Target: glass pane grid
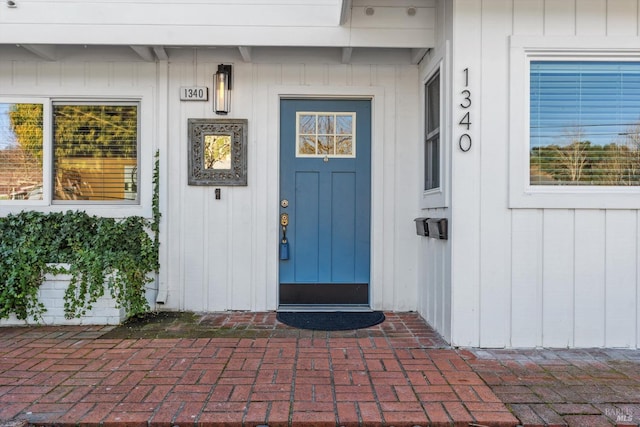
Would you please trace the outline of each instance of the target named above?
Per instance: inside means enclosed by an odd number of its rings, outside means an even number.
[[[319,158],[350,158],[355,157],[356,146],[355,133],[355,113],[333,112],[298,112],[296,118],[297,139],[296,152],[296,157]]]

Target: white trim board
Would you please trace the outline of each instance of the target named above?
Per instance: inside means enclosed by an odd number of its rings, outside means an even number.
[[[270,172],[267,199],[269,200],[268,217],[269,224],[278,224],[279,208],[279,154],[280,100],[290,98],[370,99],[372,108],[371,159],[371,261],[370,284],[370,305],[372,309],[382,309],[382,300],[376,296],[382,294],[383,276],[383,241],[380,233],[376,233],[372,231],[384,229],[383,205],[384,162],[383,157],[384,113],[384,87],[306,86],[270,86],[269,91],[268,104],[270,104],[267,129],[268,164],[278,165]],[[276,244],[269,246],[267,258],[273,265],[267,270],[272,274],[267,279],[268,292],[273,294],[274,301],[277,305],[278,273]],[[269,227],[267,242],[277,242],[279,238],[277,227]]]

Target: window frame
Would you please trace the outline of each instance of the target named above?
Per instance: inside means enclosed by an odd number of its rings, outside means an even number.
[[[52,113],[51,104],[47,99],[31,97],[4,97],[0,96],[0,103],[5,104],[40,104],[43,108],[43,157],[42,174],[43,196],[41,200],[32,200],[28,201],[22,200],[0,200],[0,206],[4,206],[11,207],[15,206],[24,207],[37,207],[48,206],[51,198],[52,170],[52,154],[51,145],[46,142],[51,140],[52,120]]]
[[[295,140],[296,148],[295,157],[311,159],[317,158],[322,159],[326,158],[331,159],[355,159],[356,157],[357,144],[356,131],[356,113],[347,111],[298,111],[296,114],[296,133]],[[338,116],[350,117],[352,120],[352,133],[350,134],[352,138],[352,154],[322,154],[318,153],[314,154],[305,154],[300,152],[300,139],[302,135],[312,135],[316,137],[323,135],[330,135],[336,138],[340,135],[335,132],[335,128],[333,134],[319,134],[317,131],[317,118],[320,116],[333,116],[336,121]],[[316,130],[315,134],[302,134],[300,131],[300,118],[306,115],[312,115],[316,117]],[[334,152],[336,148],[337,142],[334,142]]]
[[[153,98],[150,88],[139,88],[129,93],[116,94],[105,91],[92,92],[88,94],[80,93],[76,95],[54,91],[50,94],[39,96],[28,91],[23,94],[0,94],[0,103],[34,103],[43,104],[43,156],[43,200],[0,200],[0,216],[18,213],[25,210],[48,212],[64,212],[70,209],[77,209],[93,215],[117,218],[137,215],[148,218],[152,217],[152,195],[153,153],[156,147],[152,138],[153,109],[150,108],[149,100]],[[53,103],[82,103],[98,105],[105,104],[129,103],[138,105],[138,134],[137,138],[138,192],[136,200],[108,201],[63,201],[53,200]]]
[[[624,48],[630,41],[610,40],[605,43],[587,42],[579,38],[571,41],[568,46],[563,46],[561,41],[555,38],[511,37],[510,69],[509,130],[510,140],[509,149],[509,208],[607,209],[640,209],[640,186],[587,186],[531,185],[530,180],[530,67],[531,61],[576,61],[609,62],[617,61],[640,62],[640,55]],[[595,47],[587,49],[587,45]]]
[[[442,105],[441,101],[442,95],[442,87],[440,69],[435,69],[424,84],[424,143],[423,152],[424,170],[423,190],[425,194],[440,191],[442,180],[442,143],[441,136],[442,122],[441,118],[442,114]],[[437,115],[438,125],[432,130],[429,129],[429,119],[430,113],[429,109],[431,104],[429,87],[437,77],[437,81],[438,99],[438,110]],[[433,148],[434,142],[438,149],[437,154],[438,158],[434,161],[432,146]],[[428,183],[436,181],[437,177],[437,185],[428,188]],[[431,167],[437,162],[437,171],[434,172]]]
[[[419,204],[421,209],[440,209],[449,207],[450,197],[449,185],[450,181],[450,136],[447,130],[450,122],[450,111],[445,108],[450,103],[450,83],[447,71],[450,67],[450,50],[448,41],[443,47],[433,51],[426,58],[424,64],[421,68],[420,109],[420,120],[421,126],[417,160],[419,175]],[[426,85],[435,75],[439,75],[440,98],[439,103],[440,112],[439,121],[439,186],[425,191],[425,180],[426,176],[425,165],[425,151],[427,138],[426,107]]]
[[[51,137],[50,145],[51,155],[49,159],[51,166],[51,171],[49,175],[52,182],[49,189],[50,195],[50,203],[53,205],[92,205],[140,205],[140,192],[138,189],[135,199],[126,199],[113,201],[107,200],[99,200],[83,201],[55,199],[53,188],[54,187],[53,178],[55,174],[55,160],[54,162],[55,152],[54,148],[55,142],[55,134],[53,118],[54,108],[57,105],[77,105],[100,106],[106,105],[123,106],[137,106],[136,143],[136,168],[137,182],[140,182],[140,170],[141,164],[140,157],[141,149],[140,138],[141,134],[140,119],[140,113],[141,109],[139,100],[68,100],[70,99],[60,100],[53,98],[50,103],[51,115],[50,119]]]

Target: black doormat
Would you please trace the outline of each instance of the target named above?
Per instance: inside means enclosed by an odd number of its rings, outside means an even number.
[[[277,312],[277,319],[284,324],[301,329],[328,331],[351,330],[366,328],[376,325],[384,321],[385,317],[383,313],[379,311],[371,312]]]

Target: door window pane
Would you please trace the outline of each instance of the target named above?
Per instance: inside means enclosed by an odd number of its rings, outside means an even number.
[[[27,103],[0,103],[0,200],[42,200],[43,182],[43,105]]]
[[[328,115],[322,114],[318,116],[318,134],[329,135],[334,134],[334,121],[335,117],[332,115]]]
[[[299,133],[307,135],[316,134],[317,131],[316,126],[316,115],[300,115],[298,119],[299,121]]]
[[[342,135],[345,134],[353,134],[353,121],[354,117],[350,115],[338,115],[336,118],[336,134]]]
[[[336,154],[341,155],[350,155],[353,151],[353,141],[352,136],[337,136],[336,139]]]
[[[298,133],[297,132],[296,157],[315,157],[324,158],[331,157],[344,158],[355,157],[356,152],[355,125],[355,113],[347,112],[298,112],[296,116]]]
[[[335,137],[331,136],[318,136],[318,149],[317,154],[326,155],[330,155],[328,154],[334,155],[335,151],[334,143]]]
[[[316,137],[307,135],[301,135],[298,141],[298,153],[302,155],[316,155]]]

